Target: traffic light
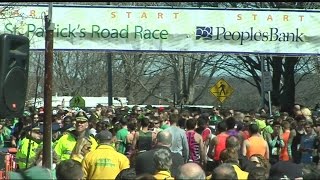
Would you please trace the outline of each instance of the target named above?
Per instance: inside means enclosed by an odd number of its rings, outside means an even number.
[[[7,34],[2,34],[0,37],[0,118],[10,117],[18,117],[22,116],[24,109],[25,102],[27,89],[28,76],[29,62],[29,40],[27,37],[15,35]]]

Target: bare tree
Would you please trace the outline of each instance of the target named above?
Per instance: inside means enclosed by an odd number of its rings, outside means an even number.
[[[204,91],[208,91],[208,88],[210,84],[210,81],[214,74],[218,70],[219,64],[223,60],[224,56],[220,56],[211,54],[181,54],[177,55],[173,54],[165,55],[168,59],[167,62],[172,70],[172,80],[174,85],[174,92],[177,96],[177,100],[178,104],[195,104],[202,96]],[[202,84],[198,84],[199,80],[205,76],[207,80]]]
[[[114,82],[116,82],[114,88],[118,90],[117,93],[128,97],[128,102],[136,104],[141,104],[147,101],[149,97],[154,97],[158,99],[165,99],[155,93],[159,88],[166,78],[165,68],[162,64],[160,59],[158,59],[159,55],[154,54],[142,53],[123,53],[115,55],[114,70],[113,72],[115,77]]]
[[[78,51],[70,52],[63,52],[55,52],[54,69],[54,78],[55,76],[54,84],[56,88],[56,92],[58,92],[64,95],[76,95],[78,94],[90,96],[100,96],[106,92],[106,87],[104,82],[106,82],[106,67],[103,53],[82,52]]]
[[[275,56],[273,57],[268,57],[267,60],[271,67],[271,71],[273,72],[272,83],[273,83],[272,100],[273,104],[281,107],[283,111],[291,112],[293,106],[295,102],[295,87],[298,82],[300,82],[304,75],[300,76],[295,81],[295,75],[298,71],[301,73],[303,69],[308,69],[308,64],[311,60],[307,58],[295,57],[279,57]],[[262,57],[258,56],[236,56],[237,61],[227,62],[224,67],[227,72],[234,77],[241,79],[256,87],[261,95],[261,65],[260,65]],[[250,7],[263,8],[267,7],[276,8],[304,8],[319,7],[319,3],[311,3],[283,2],[252,3],[250,3],[233,3],[225,4],[226,6],[235,8],[236,7]],[[249,80],[243,76],[239,76],[239,73],[248,76],[253,79]],[[304,59],[304,62],[299,60]]]
[[[29,74],[28,80],[28,84],[27,99],[29,99],[33,97],[43,97],[43,93],[44,73],[44,52],[34,51],[30,53],[29,64],[29,70],[28,74]]]

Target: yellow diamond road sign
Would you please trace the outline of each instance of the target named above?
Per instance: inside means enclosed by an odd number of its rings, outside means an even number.
[[[81,96],[77,95],[78,96],[74,96],[70,101],[70,107],[74,107],[85,108],[85,101]]]
[[[220,79],[215,85],[210,88],[210,91],[213,96],[214,96],[222,103],[228,98],[231,96],[234,90],[224,79]]]

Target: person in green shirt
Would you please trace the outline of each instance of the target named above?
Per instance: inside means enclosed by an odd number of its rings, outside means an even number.
[[[121,129],[117,131],[116,136],[118,143],[117,147],[117,151],[120,153],[125,154],[126,150],[126,145],[127,141],[126,143],[127,136],[129,133],[127,126],[127,119],[123,117],[123,118],[120,119],[120,123],[122,127]]]
[[[164,130],[168,128],[169,127],[171,126],[167,124],[162,124],[164,125],[161,125],[160,129]]]
[[[168,114],[163,114],[160,116],[159,117],[160,126],[159,124],[160,128],[160,129],[164,130],[168,128],[169,126],[170,128],[170,123]]]
[[[212,110],[212,115],[209,120],[209,126],[213,126],[217,124],[221,121],[222,121],[222,117],[221,117],[219,109],[217,107],[213,107]]]
[[[1,122],[0,125],[0,148],[8,147],[8,143],[5,142],[9,142],[11,137],[11,131],[10,129],[6,127],[4,122]]]

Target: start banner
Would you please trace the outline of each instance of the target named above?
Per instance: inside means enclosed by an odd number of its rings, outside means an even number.
[[[53,6],[52,21],[55,25],[54,34],[54,50],[93,50],[126,51],[177,52],[189,52],[267,54],[308,55],[320,55],[320,11],[256,9],[221,9],[199,8],[173,8],[151,7],[123,7],[101,6]],[[7,33],[27,36],[30,40],[31,49],[40,50],[45,48],[45,36],[44,17],[48,12],[48,6],[0,6],[0,33]]]

